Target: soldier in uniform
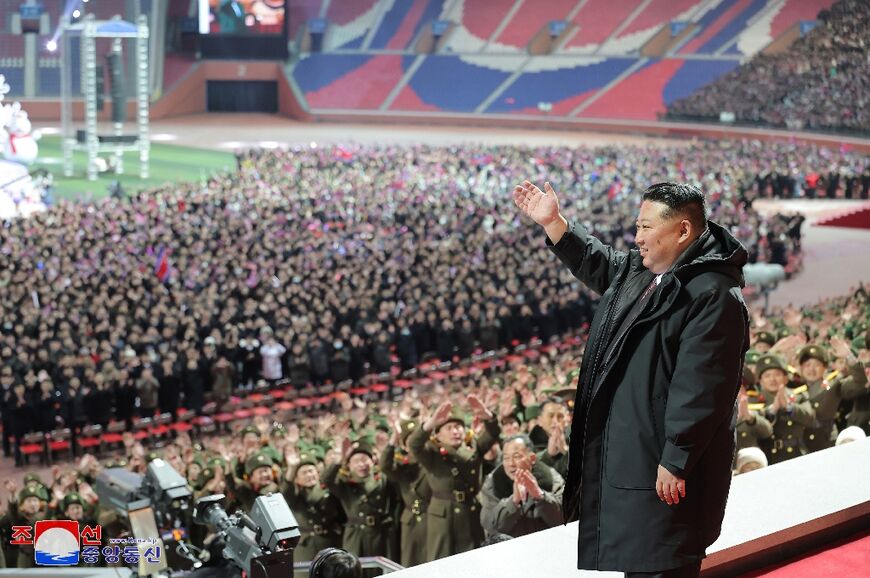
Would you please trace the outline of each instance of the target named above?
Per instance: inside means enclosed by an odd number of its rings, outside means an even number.
[[[866,391],[865,387],[867,380],[861,363],[854,359],[848,375],[842,375],[837,371],[827,372],[829,360],[826,351],[817,345],[807,345],[798,352],[798,358],[801,376],[805,381],[811,405],[815,411],[817,427],[808,427],[804,433],[804,440],[809,452],[825,449],[834,445],[838,432],[835,423],[838,409],[842,401],[856,398]]]
[[[393,520],[392,515],[392,489],[376,469],[373,451],[370,445],[364,440],[353,442],[346,438],[342,447],[342,463],[334,463],[327,466],[322,473],[321,478],[328,490],[340,501],[348,520],[343,533],[343,548],[359,556],[385,556],[390,557],[389,538]]]
[[[393,424],[393,434],[389,444],[383,450],[380,461],[382,471],[387,478],[398,490],[402,500],[400,519],[401,524],[400,545],[400,563],[407,568],[428,561],[426,557],[427,538],[426,529],[426,512],[431,495],[431,491],[426,474],[407,449],[407,437],[420,426],[413,420],[401,420]]]
[[[866,373],[865,376],[865,384],[863,392],[853,399],[847,407],[848,402],[841,404],[841,410],[844,417],[844,427],[857,426],[863,429],[866,434],[870,435],[870,382],[866,382]],[[869,332],[865,328],[864,332],[852,341],[852,347],[859,351],[867,349]],[[845,355],[841,358],[850,366],[850,374],[854,375],[855,368],[860,365],[863,373],[864,363],[860,360],[853,360],[851,355]]]
[[[0,520],[0,526],[34,526],[36,521],[48,518],[47,505],[50,497],[44,486],[36,484],[26,485],[19,493],[17,503],[10,503],[7,512]],[[15,568],[35,568],[35,553],[33,544],[17,546],[15,561]]]
[[[484,420],[484,430],[478,440],[466,435],[464,416],[454,409],[449,401],[442,404],[424,424],[409,435],[407,443],[412,454],[428,474],[432,495],[427,512],[427,557],[430,561],[476,548],[483,541],[483,529],[480,522],[480,506],[476,499],[482,483],[483,453],[491,447],[500,434],[497,418],[484,406],[481,400],[472,394],[467,397],[469,405],[478,418]]]
[[[777,343],[777,337],[774,333],[767,331],[763,331],[755,334],[755,341],[753,347],[755,351],[762,355],[768,353],[771,348]]]
[[[815,424],[815,412],[810,403],[806,385],[789,391],[786,385],[788,381],[787,365],[779,356],[767,354],[760,358],[757,367],[761,389],[759,393],[759,401],[765,403],[764,414],[773,427],[773,435],[766,440],[760,440],[761,447],[765,452],[771,465],[805,454],[804,431]]]
[[[244,467],[247,459],[253,454],[258,452],[261,447],[261,435],[258,429],[252,425],[248,425],[238,433],[242,440],[242,444],[241,457],[233,458],[232,467],[235,477],[240,478],[244,478]]]
[[[78,521],[81,528],[86,525],[94,526],[97,522],[89,517],[89,506],[84,498],[78,492],[71,492],[66,494],[61,502],[55,515],[56,519],[65,519]]]
[[[285,475],[282,491],[298,522],[301,538],[294,552],[294,560],[300,562],[313,560],[318,552],[326,548],[341,548],[342,540],[342,525],[345,519],[340,503],[321,482],[317,468],[318,460],[314,454],[305,452],[298,455],[294,450],[288,450],[287,459],[289,466]]]
[[[742,384],[738,396],[738,419],[736,428],[737,434],[737,451],[751,447],[760,447],[760,441],[769,439],[773,434],[773,427],[764,414],[765,403],[761,401],[759,392],[753,389],[747,390]]]
[[[258,496],[279,492],[277,482],[279,470],[269,455],[258,452],[249,456],[245,462],[245,478],[235,480],[236,498],[244,512],[249,512]]]

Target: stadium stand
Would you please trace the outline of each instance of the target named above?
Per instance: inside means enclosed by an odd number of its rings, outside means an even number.
[[[530,2],[526,0],[521,5],[502,32],[495,40],[497,44],[525,48],[537,33],[552,21],[564,20],[576,4],[576,0],[551,0],[545,3]]]

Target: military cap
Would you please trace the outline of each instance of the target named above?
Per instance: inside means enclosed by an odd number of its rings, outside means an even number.
[[[756,342],[766,343],[772,347],[777,341],[777,337],[774,333],[767,331],[762,331],[755,334]]]
[[[861,335],[852,340],[852,345],[853,349],[860,351],[860,350],[867,349],[867,339],[866,335]]]
[[[156,459],[159,459],[160,457],[158,453],[154,451],[150,452],[146,455],[146,462],[150,463],[152,461]]]
[[[756,365],[756,370],[759,380],[767,370],[774,369],[778,369],[782,371],[787,375],[788,371],[785,361],[777,355],[770,354],[768,355],[763,355],[758,361]]]
[[[538,404],[533,404],[526,407],[524,413],[524,417],[525,421],[529,421],[538,418],[541,414],[542,406]]]
[[[220,468],[225,470],[229,464],[228,464],[227,460],[220,456],[216,456],[208,459],[206,466],[211,468],[216,469]]]
[[[402,419],[399,424],[399,434],[401,442],[405,443],[410,434],[418,427],[419,427],[416,421],[411,419]]]
[[[575,398],[577,391],[576,383],[571,386],[559,389],[551,393],[550,396],[554,400],[559,400],[569,408],[573,408]]]
[[[464,427],[466,424],[466,418],[464,413],[458,408],[454,407],[450,413],[447,419],[443,422],[436,428],[436,433],[442,427],[447,424],[452,422],[456,422],[460,424]]]
[[[576,389],[578,378],[579,378],[580,370],[579,368],[575,368],[570,371],[566,376],[565,388],[569,388],[572,387]]]
[[[197,487],[200,488],[204,487],[215,475],[215,469],[211,467],[207,467],[202,470],[197,479],[196,482]]]
[[[70,505],[74,504],[78,504],[82,506],[82,507],[86,506],[86,502],[80,494],[76,492],[71,492],[66,494],[62,502],[62,511],[65,511]]]
[[[249,425],[240,430],[239,435],[242,438],[249,433],[255,434],[259,439],[260,435],[260,431],[253,425]]]
[[[360,439],[352,443],[351,448],[350,454],[348,456],[348,462],[351,457],[358,453],[363,453],[369,455],[369,457],[374,458],[374,453],[371,444],[364,439]]]
[[[753,365],[757,363],[762,354],[753,348],[746,351],[744,359],[746,364],[750,364]]]
[[[245,474],[250,477],[256,469],[263,467],[267,467],[271,468],[274,464],[271,457],[261,452],[257,452],[250,456],[245,463]]]
[[[828,364],[828,357],[826,351],[821,347],[817,345],[807,345],[799,350],[797,355],[799,364],[803,364],[807,359],[815,359],[826,365]]]
[[[389,423],[386,417],[381,415],[376,415],[372,417],[372,421],[374,425],[376,430],[388,432],[390,431]]]
[[[48,502],[49,498],[47,490],[41,486],[26,486],[19,492],[18,501],[19,504],[23,503],[26,498],[35,497],[41,501]]]
[[[784,327],[780,329],[779,329],[777,333],[777,338],[780,339],[790,336],[794,334],[794,331],[789,327]]]
[[[23,478],[23,485],[27,485],[34,482],[42,486],[45,485],[38,474],[34,473],[27,473]]]
[[[280,463],[283,461],[283,457],[279,451],[275,447],[271,445],[265,445],[260,448],[259,451],[266,454],[271,458],[274,463]]]
[[[296,466],[297,469],[305,465],[310,465],[317,466],[321,459],[316,453],[310,452],[303,452],[298,455],[299,460]]]
[[[746,387],[751,387],[756,383],[756,379],[755,375],[752,371],[748,366],[744,365],[743,369],[742,378],[742,384]]]

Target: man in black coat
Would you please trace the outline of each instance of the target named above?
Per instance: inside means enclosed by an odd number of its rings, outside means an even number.
[[[706,548],[718,537],[730,486],[736,407],[744,354],[749,344],[747,311],[741,293],[746,251],[728,231],[707,219],[704,195],[695,187],[671,183],[654,184],[645,192],[637,223],[636,250],[621,253],[600,242],[577,223],[568,223],[560,212],[557,198],[549,182],[542,191],[527,181],[514,190],[515,204],[545,230],[550,248],[580,281],[602,296],[591,327],[580,374],[572,424],[569,467],[563,501],[564,521],[579,520],[578,568],[627,572],[627,576],[698,576]]]

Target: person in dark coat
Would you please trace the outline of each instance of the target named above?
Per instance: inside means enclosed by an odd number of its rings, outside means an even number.
[[[176,365],[173,360],[165,357],[162,361],[158,375],[159,388],[158,391],[158,405],[161,413],[167,412],[175,416],[177,410],[179,405],[182,388],[182,383]]]
[[[194,411],[197,415],[201,414],[204,401],[205,380],[203,376],[202,367],[196,350],[191,348],[188,353],[182,372],[182,379],[185,391],[185,408]]]
[[[621,253],[595,239],[580,223],[570,223],[561,215],[554,189],[547,183],[544,192],[528,181],[514,189],[514,201],[522,212],[544,227],[550,248],[570,270],[573,275],[602,296],[590,329],[575,401],[568,474],[563,499],[564,522],[578,520],[578,568],[662,576],[698,576],[705,550],[719,536],[731,479],[731,466],[735,443],[736,400],[749,341],[748,315],[741,292],[747,252],[727,230],[706,219],[706,205],[702,191],[688,185],[662,183],[651,186],[644,194],[637,225],[637,249]]]
[[[128,374],[127,370],[122,370],[119,374],[119,379],[115,387],[115,412],[116,418],[120,421],[125,421],[127,430],[132,429],[132,420],[135,409],[136,392],[135,379]]]

